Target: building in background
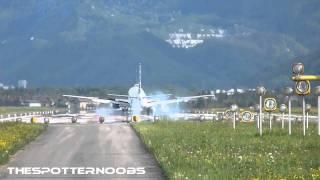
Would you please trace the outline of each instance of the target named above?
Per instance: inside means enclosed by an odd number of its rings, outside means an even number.
[[[80,110],[89,110],[94,109],[97,105],[94,103],[90,101],[82,100],[79,101],[79,106]]]
[[[22,105],[24,105],[28,107],[42,107],[42,103],[40,101],[34,100],[29,100],[25,101]]]
[[[18,83],[18,89],[26,89],[27,87],[27,80],[19,80]]]

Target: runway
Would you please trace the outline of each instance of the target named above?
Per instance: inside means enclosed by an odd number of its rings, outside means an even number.
[[[100,124],[96,123],[80,124],[50,124],[47,130],[34,141],[29,144],[22,150],[15,154],[7,165],[1,167],[0,179],[29,179],[27,180],[36,179],[95,179],[93,180],[102,179],[164,179],[163,174],[152,154],[148,153],[144,146],[134,131],[128,123],[114,123]],[[145,175],[125,174],[121,175],[117,174],[97,174],[78,175],[66,174],[54,175],[50,174],[40,175],[9,175],[8,167],[60,167],[91,167],[96,168],[111,167],[115,168],[122,167],[126,168],[131,167],[145,167]]]

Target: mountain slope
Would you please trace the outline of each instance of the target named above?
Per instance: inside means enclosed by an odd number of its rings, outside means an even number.
[[[293,0],[285,0],[281,1],[245,0],[224,2],[216,0],[201,0],[197,1],[183,0],[88,0],[81,1],[73,0],[68,1],[60,0],[31,0],[25,1],[13,0],[0,1],[0,74],[0,80],[9,83],[13,83],[20,79],[26,79],[32,84],[37,86],[48,85],[72,86],[77,85],[126,85],[134,83],[136,79],[136,67],[139,62],[143,62],[144,72],[144,82],[151,86],[175,85],[190,88],[194,87],[211,88],[242,86],[255,86],[259,84],[265,84],[269,86],[278,86],[289,83],[290,69],[290,64],[300,57],[308,59],[319,52],[318,42],[320,42],[320,2],[316,0],[305,1]],[[319,63],[306,60],[309,66],[313,66]]]

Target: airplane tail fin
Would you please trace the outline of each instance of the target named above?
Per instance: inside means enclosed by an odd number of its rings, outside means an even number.
[[[142,85],[142,74],[141,63],[139,63],[139,93],[141,91]]]

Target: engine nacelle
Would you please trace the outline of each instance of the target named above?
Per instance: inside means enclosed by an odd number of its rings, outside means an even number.
[[[120,104],[112,104],[113,109],[120,109]]]
[[[147,108],[146,111],[147,115],[152,115],[154,111],[153,108]]]

